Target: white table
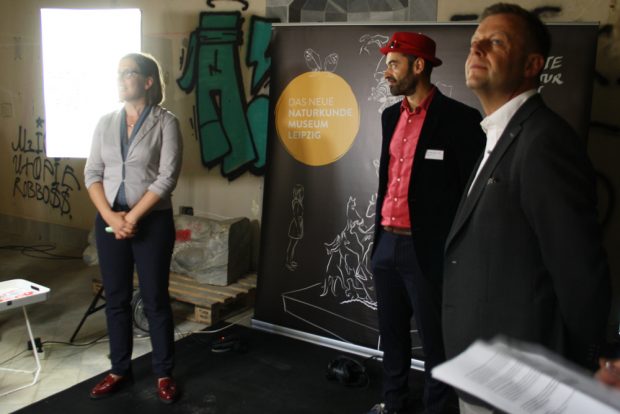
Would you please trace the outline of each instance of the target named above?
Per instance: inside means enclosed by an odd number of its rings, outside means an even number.
[[[32,370],[20,370],[0,367],[0,370],[18,373],[34,374],[32,382],[0,393],[0,397],[33,385],[38,381],[39,375],[41,370],[41,366],[26,308],[27,305],[45,301],[48,297],[50,289],[41,285],[22,279],[13,279],[0,282],[0,312],[10,309],[18,307],[22,308],[32,348],[34,358],[36,362],[36,369]]]

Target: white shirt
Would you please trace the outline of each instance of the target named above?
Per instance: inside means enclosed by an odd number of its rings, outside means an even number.
[[[537,93],[537,89],[531,89],[518,95],[507,102],[490,115],[484,118],[480,124],[486,135],[486,144],[482,160],[479,166],[474,179],[468,191],[468,196],[479,174],[498,142],[509,122],[518,110],[529,98]]]

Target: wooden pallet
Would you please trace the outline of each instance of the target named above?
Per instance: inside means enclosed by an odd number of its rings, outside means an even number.
[[[241,277],[234,283],[227,286],[218,286],[199,283],[189,276],[174,273],[170,274],[169,292],[172,299],[194,305],[194,313],[190,319],[194,321],[208,325],[212,325],[242,311],[250,308],[255,304],[256,281],[256,274],[249,274]],[[101,279],[93,279],[93,291],[97,293],[101,285]],[[137,278],[134,278],[134,286],[138,285]]]

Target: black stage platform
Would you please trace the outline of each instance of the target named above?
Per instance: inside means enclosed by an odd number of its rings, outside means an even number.
[[[351,387],[326,379],[326,370],[328,363],[343,354],[338,351],[278,335],[238,326],[234,326],[218,335],[238,335],[242,342],[241,349],[220,353],[211,352],[209,343],[215,338],[215,334],[195,334],[176,342],[176,363],[175,376],[182,391],[182,396],[175,404],[167,406],[159,401],[155,393],[155,381],[151,374],[149,353],[133,361],[135,383],[109,398],[93,401],[88,396],[89,391],[103,376],[97,376],[22,409],[17,413],[98,413],[115,414],[141,412],[154,413],[193,413],[226,414],[256,413],[317,414],[363,414],[381,397],[380,362],[373,360],[364,361],[370,379],[364,387]],[[412,395],[421,395],[422,372],[411,371]],[[458,408],[454,405],[449,411],[458,413]],[[361,357],[353,357],[362,362]]]

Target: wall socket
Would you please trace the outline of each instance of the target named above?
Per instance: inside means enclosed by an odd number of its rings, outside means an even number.
[[[45,355],[44,353],[44,349],[42,343],[41,338],[37,337],[35,339],[34,337],[34,342],[35,346],[39,359],[43,359]],[[32,344],[32,343],[29,339],[27,342],[27,349],[31,351],[33,349]]]
[[[183,215],[188,215],[193,216],[194,214],[194,212],[193,207],[189,206],[180,206],[179,209],[179,213]]]

